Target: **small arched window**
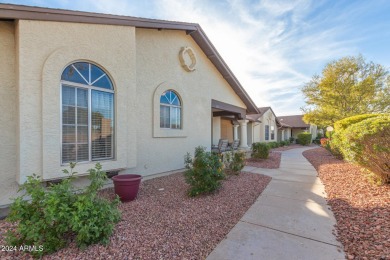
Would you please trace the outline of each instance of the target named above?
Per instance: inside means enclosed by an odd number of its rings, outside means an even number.
[[[178,95],[172,90],[167,90],[161,95],[160,100],[160,128],[181,129],[181,102]]]
[[[115,124],[114,119],[114,91],[112,82],[109,77],[102,69],[95,65],[87,62],[77,62],[66,67],[61,77],[61,107],[62,151],[61,155],[62,163],[88,161],[93,161],[110,159],[114,159],[114,128]]]

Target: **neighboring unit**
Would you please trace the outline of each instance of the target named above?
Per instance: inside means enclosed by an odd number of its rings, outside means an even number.
[[[283,116],[277,117],[277,118],[280,123],[281,127],[280,127],[278,135],[279,135],[279,140],[288,140],[290,136],[291,137],[295,139],[297,139],[298,134],[302,132],[310,132],[312,135],[312,140],[314,140],[317,136],[317,127],[316,125],[306,124],[303,120],[303,115],[292,115],[290,116]]]
[[[253,143],[260,142],[273,142],[280,141],[278,138],[278,127],[280,127],[280,124],[274,112],[271,107],[259,107],[258,109],[260,113],[256,114],[247,115],[247,120],[249,121],[248,126],[248,144],[250,147]]]

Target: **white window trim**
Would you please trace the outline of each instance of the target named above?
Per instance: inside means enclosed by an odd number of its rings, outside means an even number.
[[[89,155],[88,161],[80,161],[76,164],[87,164],[96,162],[101,161],[116,161],[116,137],[115,133],[116,129],[116,124],[115,101],[115,88],[114,83],[106,72],[99,78],[99,79],[105,75],[109,78],[114,89],[108,89],[96,87],[86,84],[84,84],[63,80],[60,81],[60,158],[61,166],[69,165],[69,162],[63,162],[62,152],[63,140],[63,115],[62,111],[63,107],[62,96],[62,89],[63,85],[76,88],[82,88],[88,90],[88,151]],[[110,93],[114,94],[113,105],[113,114],[114,121],[113,138],[112,153],[112,157],[108,158],[104,158],[92,159],[92,109],[92,90]],[[94,64],[87,61],[76,61],[71,64],[65,67],[65,69],[69,66],[73,66],[74,63],[79,62],[86,62],[90,64]],[[97,65],[101,70],[105,70]],[[95,80],[92,84],[98,80]]]
[[[154,93],[153,100],[153,138],[187,138],[186,119],[186,115],[185,111],[186,105],[186,95],[184,91],[181,87],[168,82],[164,82],[158,85]],[[181,129],[165,128],[160,128],[160,98],[163,93],[168,90],[173,90],[178,96],[181,102]]]
[[[171,108],[179,108],[180,110],[180,128],[172,128],[172,119],[170,115],[169,120],[169,127],[161,127],[160,125],[160,128],[165,129],[173,129],[177,130],[182,128],[182,105],[181,107],[182,102],[179,95],[174,90],[170,89],[168,91],[174,92],[174,93],[178,99],[180,104],[179,106],[171,104],[163,103],[160,102],[160,109],[161,111],[161,106],[168,107],[169,109],[170,114],[171,112]],[[161,121],[161,119],[159,120]],[[159,123],[161,124],[161,122]]]

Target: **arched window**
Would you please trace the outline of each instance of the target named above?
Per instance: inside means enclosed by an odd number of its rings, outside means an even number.
[[[172,90],[167,90],[161,95],[160,100],[160,128],[181,129],[181,102],[178,95]]]
[[[114,92],[113,85],[109,77],[102,69],[95,65],[87,62],[77,62],[66,67],[61,77],[61,95],[62,151],[61,155],[62,159],[62,163],[88,161],[93,161],[110,159],[114,159],[114,128],[115,124],[114,109]]]

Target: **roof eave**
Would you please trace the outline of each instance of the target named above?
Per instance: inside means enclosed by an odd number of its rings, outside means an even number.
[[[259,112],[256,105],[234,75],[214,46],[208,38],[201,27],[197,24],[197,30],[190,33],[191,36],[204,52],[209,59],[214,65],[218,70],[224,78],[232,87],[236,94],[242,99],[244,103],[247,107],[247,112],[250,114],[258,114]]]

